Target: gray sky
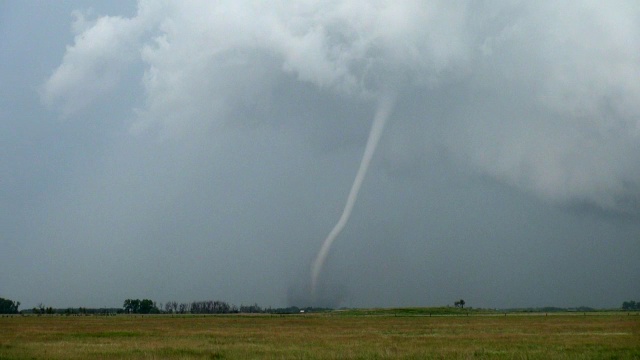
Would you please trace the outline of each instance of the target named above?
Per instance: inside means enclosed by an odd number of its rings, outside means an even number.
[[[332,248],[322,275],[322,304],[336,306],[441,306],[462,298],[472,307],[578,306],[613,307],[640,295],[640,4],[636,1],[492,1],[321,1],[252,3],[239,1],[164,1],[3,1],[0,10],[0,297],[21,301],[24,306],[120,306],[125,298],[150,298],[159,302],[213,299],[266,306],[308,305],[311,262],[340,215],[358,167],[381,93],[393,92],[396,100],[350,220]]]

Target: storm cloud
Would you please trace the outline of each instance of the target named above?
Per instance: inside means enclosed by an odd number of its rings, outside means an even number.
[[[33,102],[47,118],[41,126],[58,129],[43,142],[57,144],[50,179],[33,181],[31,166],[9,188],[19,189],[18,180],[27,179],[30,188],[6,203],[6,210],[27,198],[35,205],[24,208],[30,220],[14,224],[4,237],[15,246],[1,256],[27,277],[29,285],[5,274],[2,291],[17,293],[26,302],[113,304],[127,297],[151,297],[158,301],[221,298],[232,302],[282,306],[288,301],[303,301],[314,256],[339,215],[360,161],[377,103],[384,92],[392,90],[397,98],[352,216],[328,258],[326,287],[336,294],[330,305],[361,306],[441,305],[462,297],[472,306],[588,305],[613,306],[636,295],[640,242],[640,7],[635,1],[497,2],[435,1],[316,1],[256,3],[237,1],[194,1],[164,2],[140,0],[129,12],[110,9],[109,16],[82,8],[70,9],[65,21],[73,36],[56,44],[59,52],[40,78],[32,80]],[[48,151],[38,138],[30,156],[25,149],[0,164],[10,170]],[[3,102],[2,122],[25,115]]]
[[[335,92],[346,101],[372,97],[387,85],[408,92],[423,92],[425,96],[443,96],[441,88],[454,87],[448,119],[434,119],[426,113],[424,121],[445,135],[441,141],[447,149],[477,169],[510,184],[555,201],[583,201],[610,210],[637,211],[639,170],[638,147],[640,104],[640,71],[636,52],[640,39],[634,2],[609,4],[586,3],[489,5],[454,2],[401,2],[385,3],[353,2],[250,5],[242,2],[188,2],[173,4],[141,1],[135,17],[104,16],[90,21],[77,11],[74,28],[78,33],[58,68],[42,87],[45,102],[57,105],[66,116],[87,107],[95,98],[108,96],[122,80],[123,67],[139,62],[144,72],[137,74],[144,87],[143,103],[137,108],[131,130],[157,129],[165,136],[176,136],[234,121],[240,111],[267,112],[274,91],[288,81],[308,82],[321,91]],[[311,121],[327,122],[321,116]]]

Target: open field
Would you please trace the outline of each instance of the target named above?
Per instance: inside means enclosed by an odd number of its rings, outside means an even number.
[[[169,315],[149,316],[41,316],[17,316],[0,318],[0,359],[83,359],[87,358],[118,359],[228,359],[240,358],[315,359],[427,358],[440,359],[459,358],[552,359],[640,359],[640,316],[635,313],[555,314],[505,315],[437,316],[398,316],[383,312],[366,315],[333,313],[279,316],[263,315],[193,316],[173,317]]]

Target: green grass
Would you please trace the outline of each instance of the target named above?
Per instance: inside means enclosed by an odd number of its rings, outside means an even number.
[[[267,315],[193,316],[172,317],[167,315],[138,317],[125,316],[101,317],[28,316],[0,318],[0,359],[235,359],[258,358],[285,359],[531,359],[640,359],[640,316],[625,313],[567,314],[545,314],[511,315],[476,312],[453,313],[439,312],[433,309],[392,309],[339,311],[317,314],[274,316]]]
[[[79,333],[75,333],[70,335],[79,338],[120,338],[137,337],[142,335],[136,332],[128,331],[110,331],[108,332],[99,332]]]
[[[378,316],[382,315],[389,316],[429,316],[452,315],[457,315],[461,316],[485,314],[497,314],[496,311],[484,309],[464,309],[453,307],[431,307],[429,308],[394,308],[356,309],[338,310],[328,313],[333,315],[354,316],[360,316],[364,315],[373,316]]]

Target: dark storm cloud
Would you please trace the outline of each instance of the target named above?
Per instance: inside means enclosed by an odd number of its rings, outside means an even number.
[[[21,294],[23,302],[90,305],[117,304],[126,297],[151,297],[159,301],[221,298],[234,302],[277,305],[304,300],[312,262],[320,244],[338,218],[359,163],[380,92],[392,89],[398,97],[351,219],[328,258],[325,303],[360,306],[441,305],[462,297],[473,306],[583,305],[611,306],[636,295],[640,230],[640,60],[640,7],[634,2],[526,2],[376,1],[249,4],[242,2],[139,2],[136,12],[75,10],[71,22],[73,37],[63,54],[35,88],[50,112],[39,109],[39,118],[59,114],[64,120],[39,124],[55,130],[45,141],[61,138],[56,155],[61,163],[46,181],[23,175],[31,189],[10,198],[3,212],[26,197],[33,201],[29,224],[14,224],[4,236],[13,244],[5,256],[25,278],[6,277],[3,290]],[[48,152],[37,144],[30,155],[0,162],[4,169],[14,169]],[[28,116],[4,104],[16,118]],[[4,125],[9,123],[7,110],[0,112]],[[46,255],[31,249],[49,248]]]

